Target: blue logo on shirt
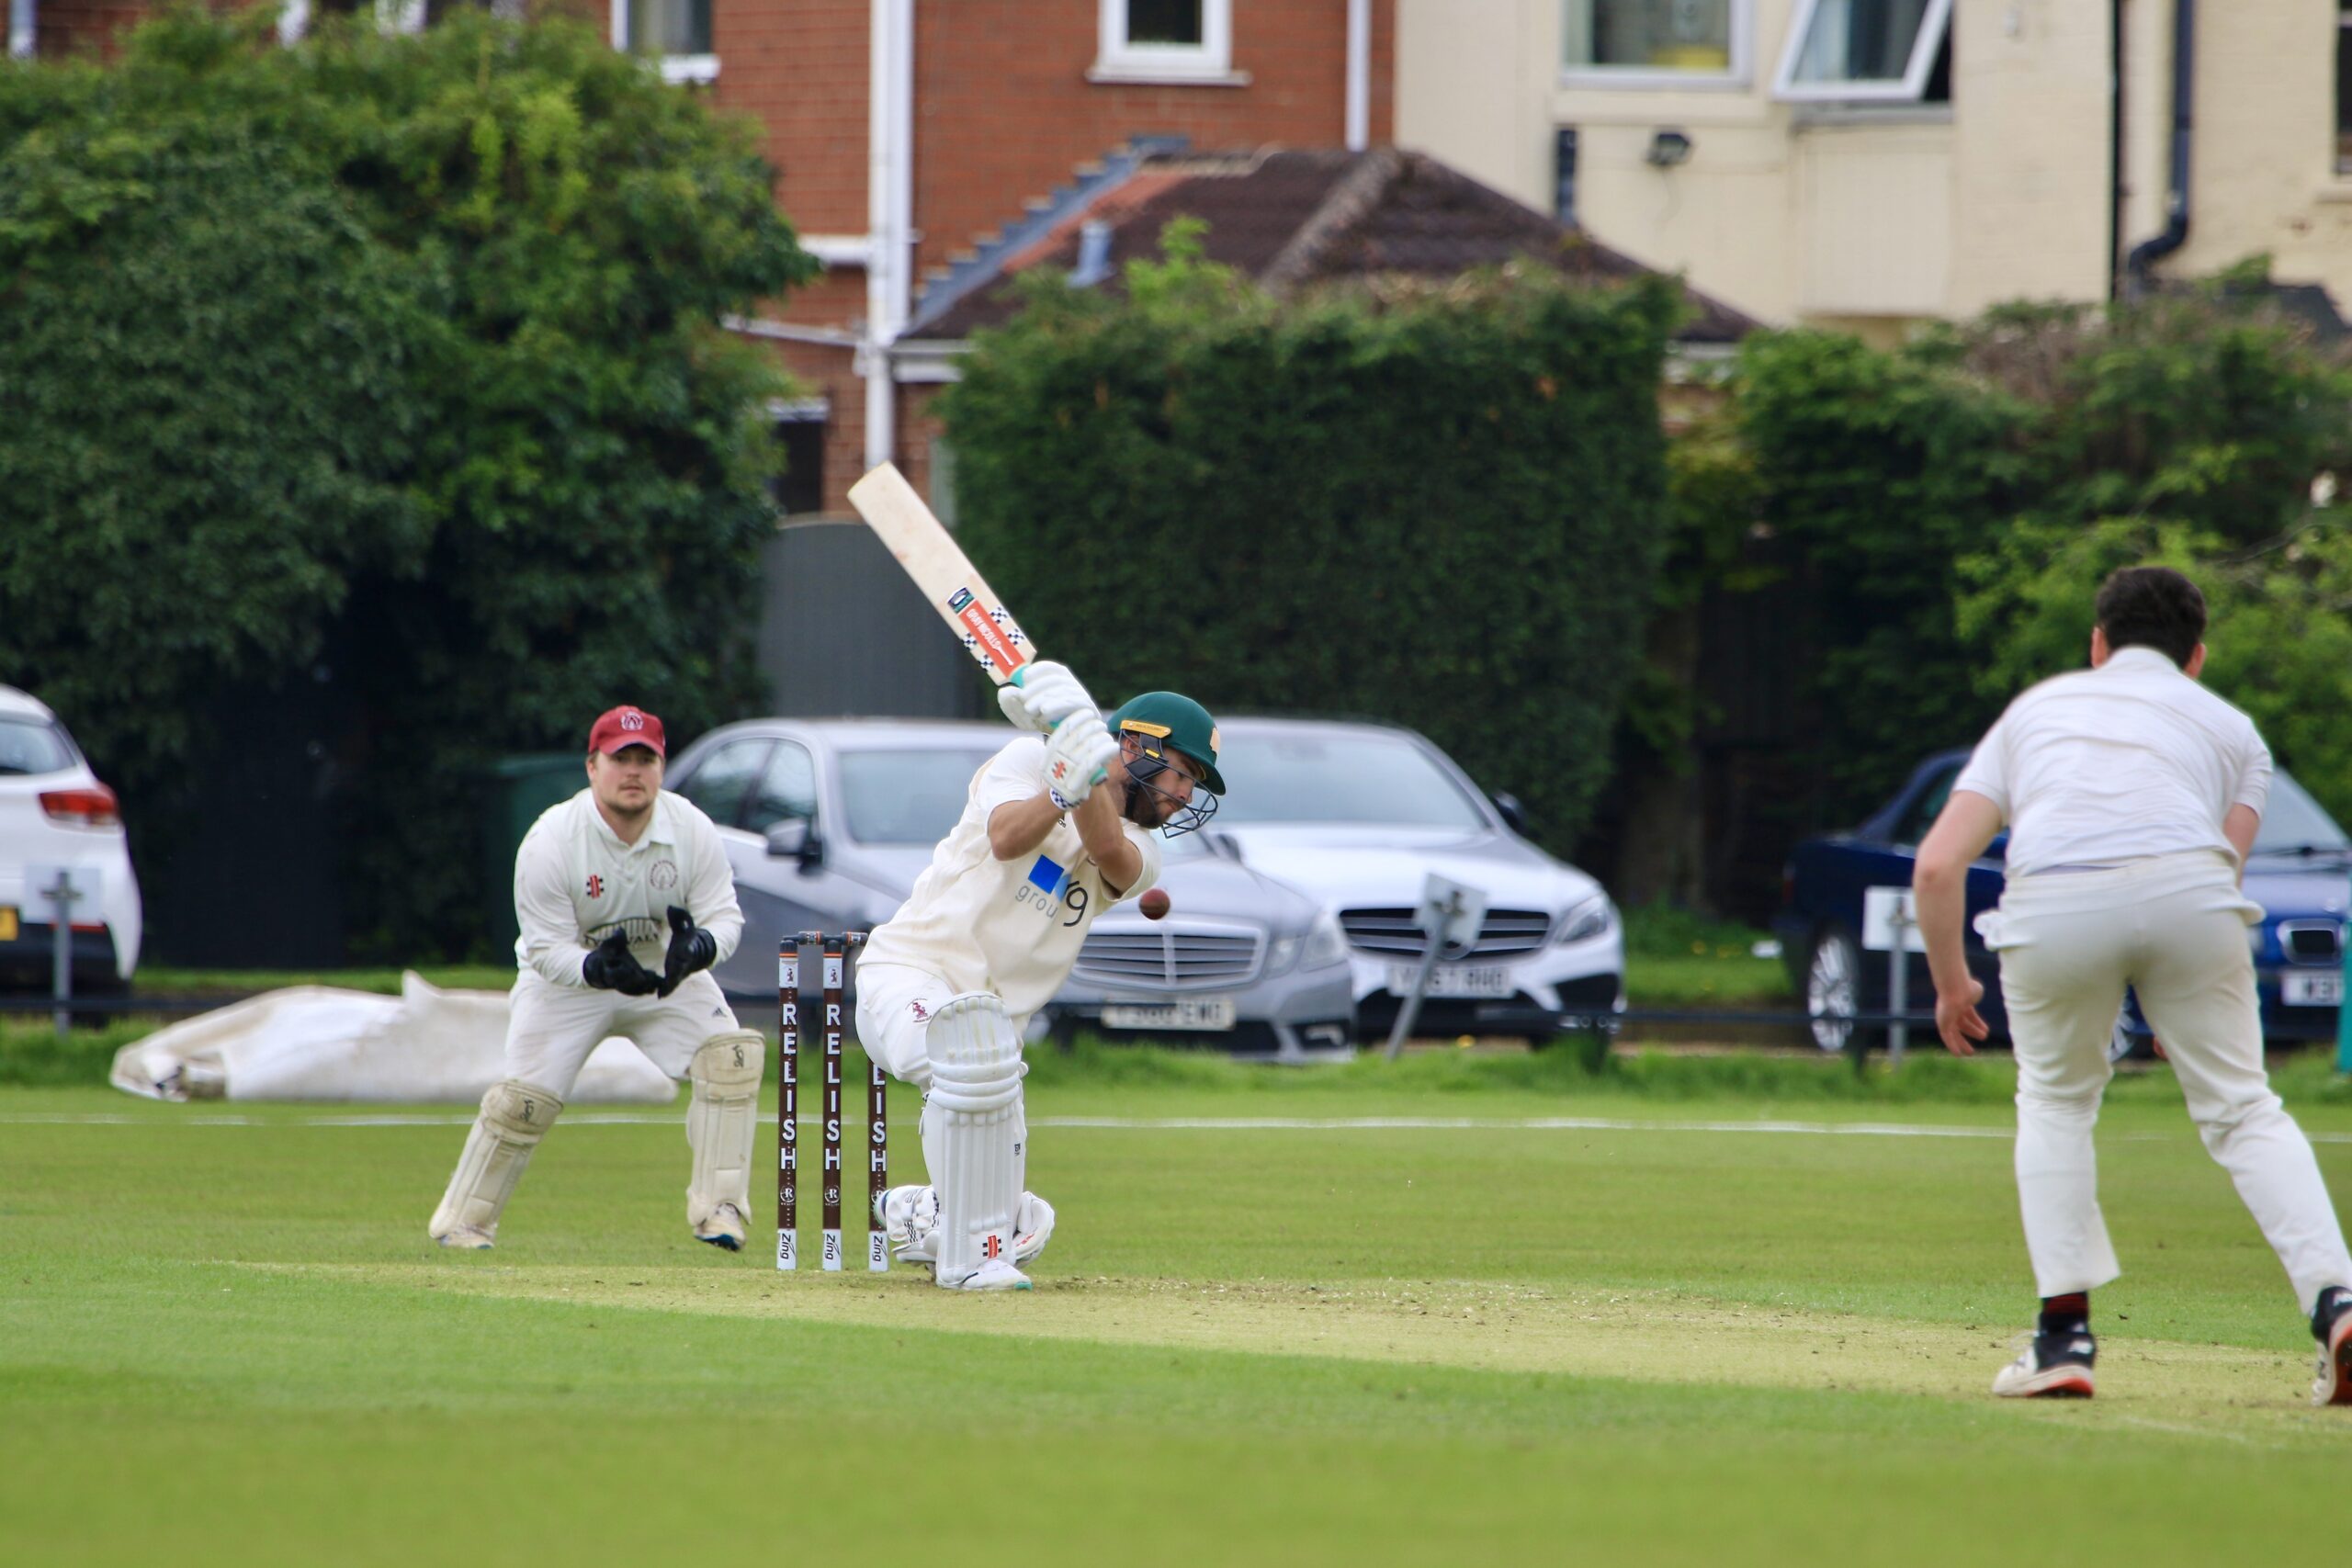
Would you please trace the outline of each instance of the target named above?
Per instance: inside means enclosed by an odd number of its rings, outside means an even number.
[[[1069,874],[1063,867],[1046,856],[1040,855],[1029,874],[1028,881],[1045,892],[1049,898],[1059,899],[1068,885]]]

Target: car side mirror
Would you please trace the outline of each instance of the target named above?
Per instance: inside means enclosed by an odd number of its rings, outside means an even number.
[[[787,817],[772,823],[765,831],[766,852],[772,857],[795,859],[805,871],[821,863],[823,857],[822,840],[813,830],[808,818]]]
[[[1528,829],[1528,819],[1522,804],[1512,793],[1498,791],[1492,794],[1491,798],[1495,807],[1507,827],[1514,833],[1524,836]]]

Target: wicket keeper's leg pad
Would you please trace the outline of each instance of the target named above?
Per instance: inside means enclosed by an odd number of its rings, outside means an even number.
[[[485,1094],[447,1189],[431,1222],[428,1234],[437,1241],[460,1224],[469,1224],[493,1235],[502,1213],[535,1149],[563,1108],[561,1100],[544,1090],[513,1078],[495,1083]]]
[[[1012,1248],[1012,1226],[1020,1193],[1016,1157],[1023,1072],[1019,1036],[1001,998],[988,993],[967,993],[951,998],[935,1010],[926,1032],[933,1077],[929,1106],[938,1117],[943,1168],[934,1173],[941,1207],[937,1272],[942,1284],[961,1280],[989,1261],[1009,1264]]]
[[[700,1227],[724,1201],[748,1214],[750,1174],[756,1124],[758,1094],[763,1073],[766,1042],[756,1031],[736,1030],[711,1035],[697,1050],[687,1069],[692,1093],[685,1123],[693,1160],[686,1197],[689,1225]]]

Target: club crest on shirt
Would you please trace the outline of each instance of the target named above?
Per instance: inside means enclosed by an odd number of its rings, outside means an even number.
[[[674,888],[680,880],[679,869],[673,861],[664,859],[653,863],[648,873],[648,884],[655,890],[666,891]]]
[[[605,887],[604,882],[600,875],[592,873],[586,879],[585,888],[587,897],[592,900],[602,897]]]

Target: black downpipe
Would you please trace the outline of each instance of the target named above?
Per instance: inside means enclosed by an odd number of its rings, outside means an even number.
[[[2126,262],[2130,297],[2138,298],[2151,287],[2149,269],[2154,262],[2178,250],[2185,243],[2190,226],[2190,136],[2193,119],[2194,0],[2176,0],[2173,85],[2173,123],[2167,197],[2167,224],[2162,232],[2132,248]]]

